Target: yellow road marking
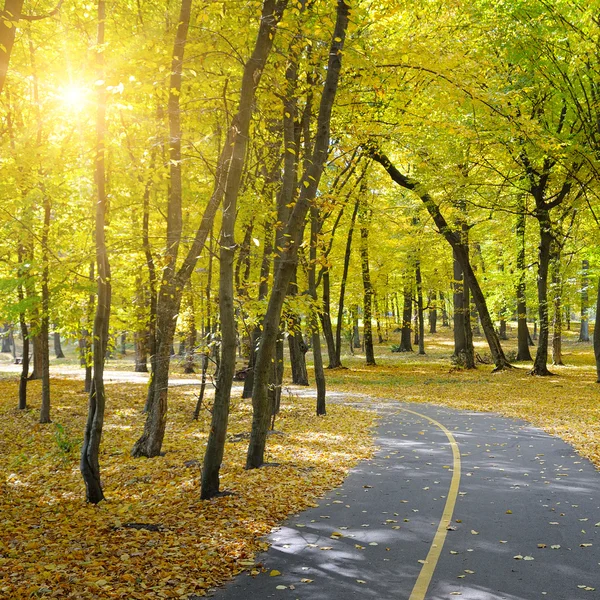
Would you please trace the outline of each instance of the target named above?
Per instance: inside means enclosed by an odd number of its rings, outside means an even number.
[[[450,524],[459,490],[461,471],[461,462],[458,444],[450,431],[442,424],[426,415],[407,409],[402,410],[426,419],[445,433],[451,445],[453,456],[453,473],[443,513],[431,546],[411,594],[408,600],[424,600],[434,572],[438,562],[447,533],[447,528]]]

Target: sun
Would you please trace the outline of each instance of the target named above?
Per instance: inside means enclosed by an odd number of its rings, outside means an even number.
[[[75,84],[70,84],[63,88],[60,94],[60,99],[65,106],[71,110],[79,111],[83,108],[87,100],[87,90],[82,86]]]

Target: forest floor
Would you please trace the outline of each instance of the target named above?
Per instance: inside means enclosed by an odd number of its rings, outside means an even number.
[[[494,375],[487,364],[470,373],[454,368],[450,362],[452,343],[449,332],[426,337],[426,355],[390,353],[392,340],[376,347],[377,367],[365,367],[363,355],[343,356],[347,368],[326,372],[328,389],[344,392],[331,396],[326,419],[314,417],[314,400],[286,382],[275,434],[269,438],[267,459],[280,466],[252,471],[243,470],[252,403],[234,393],[228,441],[222,472],[222,487],[235,494],[208,502],[199,501],[199,472],[210,419],[210,395],[199,421],[191,420],[197,393],[197,376],[180,376],[181,366],[174,365],[173,378],[191,385],[174,387],[170,396],[169,420],[164,457],[150,460],[131,458],[128,452],[143,428],[144,375],[133,374],[131,357],[108,361],[107,368],[116,381],[108,385],[108,402],[101,465],[107,501],[96,507],[86,505],[77,463],[87,406],[75,358],[52,362],[52,425],[38,425],[40,382],[30,382],[30,409],[17,411],[17,375],[8,355],[0,355],[0,472],[5,475],[0,483],[0,596],[15,599],[34,597],[83,598],[193,598],[244,569],[253,569],[255,554],[267,546],[262,537],[284,518],[313,504],[315,499],[342,482],[350,468],[374,453],[372,431],[377,415],[367,409],[367,395],[375,405],[398,400],[497,413],[523,419],[566,441],[600,468],[600,387],[596,381],[591,344],[577,344],[574,332],[565,334],[564,366],[551,368],[556,376],[537,379],[528,375],[528,364]],[[485,355],[485,341],[476,339],[479,354]],[[350,406],[359,395],[361,406]]]

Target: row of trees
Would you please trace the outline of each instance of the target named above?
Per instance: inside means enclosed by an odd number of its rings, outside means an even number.
[[[540,328],[532,374],[548,375],[549,333],[553,332],[554,361],[559,363],[562,320],[576,308],[580,312],[582,341],[589,337],[590,279],[597,262],[598,24],[592,11],[575,4],[526,0],[501,6],[480,0],[458,11],[440,2],[414,6],[372,1],[270,0],[241,3],[181,1],[177,6],[125,2],[60,5],[31,16],[21,2],[7,0],[0,16],[0,195],[2,320],[20,328],[24,344],[19,406],[25,409],[30,338],[43,380],[41,422],[50,421],[49,331],[53,325],[78,339],[88,367],[89,413],[80,463],[89,502],[102,501],[99,452],[106,400],[102,374],[112,331],[133,331],[139,370],[151,361],[144,429],[132,451],[135,456],[159,456],[167,424],[169,366],[174,340],[179,331],[191,358],[196,347],[218,346],[215,402],[202,475],[202,498],[220,494],[219,479],[239,340],[249,349],[245,395],[253,400],[253,422],[246,467],[262,466],[270,417],[278,408],[283,370],[283,339],[288,336],[294,381],[306,381],[304,328],[313,350],[318,414],[326,413],[324,351],[330,368],[340,367],[344,329],[357,330],[360,311],[367,364],[376,364],[372,340],[390,314],[403,315],[401,349],[409,350],[412,315],[416,305],[419,352],[424,352],[424,314],[436,307],[453,306],[456,354],[466,367],[475,367],[471,318],[476,312],[497,370],[511,367],[501,344],[509,319],[518,320],[518,360],[530,359],[528,317]]]

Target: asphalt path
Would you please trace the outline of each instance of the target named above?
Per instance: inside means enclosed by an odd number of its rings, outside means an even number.
[[[245,572],[211,595],[216,600],[248,600],[273,598],[307,600],[377,599],[382,600],[437,600],[459,598],[473,600],[574,600],[600,598],[600,472],[565,443],[521,421],[502,418],[495,414],[458,411],[432,405],[387,402],[381,409],[382,417],[376,433],[378,450],[374,458],[355,467],[342,485],[318,501],[318,506],[292,517],[270,536],[271,549],[256,558],[257,576]]]

